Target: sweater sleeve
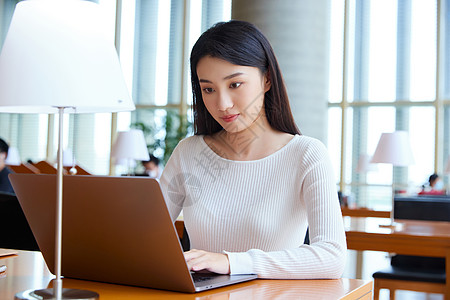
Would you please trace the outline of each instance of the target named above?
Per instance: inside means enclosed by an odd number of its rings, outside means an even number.
[[[160,179],[161,187],[169,212],[173,222],[174,222],[180,214],[184,204],[185,196],[186,195],[182,184],[179,183],[183,181],[184,174],[181,170],[180,143],[174,150],[167,163],[164,169]]]
[[[302,245],[294,249],[285,249],[280,251],[266,252],[255,248],[245,252],[225,252],[229,258],[231,274],[256,274],[261,278],[284,279],[326,279],[339,278],[344,270],[346,258],[346,238],[332,170],[332,166],[325,148],[322,143],[314,143],[305,151],[304,160],[301,165],[306,169],[302,172],[300,197],[304,199],[306,205],[309,228],[310,245]]]

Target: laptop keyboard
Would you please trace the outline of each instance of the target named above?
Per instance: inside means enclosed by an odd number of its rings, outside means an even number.
[[[196,283],[206,281],[214,278],[216,276],[209,274],[195,273],[191,273],[194,283]]]

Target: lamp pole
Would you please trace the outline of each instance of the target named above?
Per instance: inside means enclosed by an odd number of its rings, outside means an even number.
[[[63,144],[63,127],[64,111],[65,107],[58,107],[59,124],[58,141],[57,169],[57,190],[56,213],[55,242],[55,260],[56,278],[54,281],[54,294],[57,299],[62,298],[62,291],[61,268],[62,246],[62,218],[63,184],[63,150],[62,152]]]

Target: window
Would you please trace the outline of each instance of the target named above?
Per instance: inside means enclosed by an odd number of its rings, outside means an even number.
[[[133,51],[134,59],[124,57],[120,58],[133,64],[132,95],[137,107],[136,111],[130,114],[131,126],[140,127],[152,133],[147,136],[150,152],[166,161],[170,155],[178,139],[192,132],[188,126],[192,120],[190,109],[192,98],[190,87],[189,68],[189,58],[190,50],[201,33],[215,23],[219,21],[229,20],[231,16],[231,1],[214,0],[192,1],[190,8],[185,7],[185,1],[178,0],[168,1],[156,1],[138,0],[134,9],[137,13],[135,19]],[[183,127],[182,134],[176,132],[179,126]]]
[[[337,171],[339,188],[345,193],[353,196],[358,205],[376,208],[390,208],[390,191],[393,178],[392,165],[378,164],[378,170],[362,174],[356,173],[356,166],[360,155],[365,154],[373,155],[381,133],[402,130],[408,131],[415,158],[415,164],[409,167],[394,167],[394,181],[396,189],[416,193],[434,171],[444,176],[444,167],[450,152],[450,122],[449,118],[450,90],[449,74],[450,70],[450,40],[443,38],[450,33],[450,0],[429,1],[425,0],[374,0],[368,1],[342,0],[332,2],[331,19],[329,119],[334,125],[329,125],[329,147],[333,163]],[[450,181],[446,178],[447,186]]]

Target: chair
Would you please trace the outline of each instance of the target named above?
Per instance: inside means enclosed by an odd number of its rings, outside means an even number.
[[[17,198],[14,194],[0,192],[0,211],[2,214],[2,226],[0,226],[0,248],[16,249],[21,250],[31,250],[40,251],[38,246]]]
[[[38,171],[34,173],[49,174],[57,174],[57,169],[47,161],[40,161],[38,162],[33,164],[33,167]],[[92,174],[88,172],[80,166],[79,165],[75,165],[76,173],[76,175],[92,175]],[[66,175],[70,174],[70,170],[73,166],[65,166],[67,167],[63,167],[63,174]]]
[[[49,163],[46,161],[42,161],[32,164],[43,174],[57,174],[57,169]]]
[[[21,163],[20,165],[7,165],[7,167],[11,169],[14,173],[22,173],[37,174],[41,172],[35,167],[30,164],[25,164]]]
[[[386,269],[373,273],[374,283],[374,299],[378,300],[380,289],[388,289],[390,294],[390,299],[395,299],[395,292],[397,289],[421,292],[445,294],[446,273],[445,272],[445,258],[402,255],[394,255],[391,259],[391,266]],[[394,201],[394,219],[400,219],[423,220],[434,221],[450,221],[450,200],[446,199],[429,197],[425,198],[421,197],[419,198],[416,197],[412,198],[396,198]]]
[[[183,251],[187,251],[190,250],[190,242],[188,234],[184,225],[184,221],[182,220],[176,220],[175,223],[176,230],[180,240],[181,246],[182,244]]]

